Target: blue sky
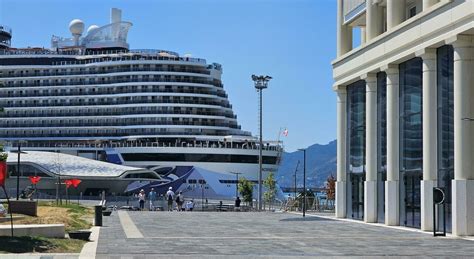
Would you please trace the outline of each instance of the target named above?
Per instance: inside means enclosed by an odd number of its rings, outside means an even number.
[[[13,28],[13,45],[17,47],[36,46],[49,48],[51,34],[69,37],[68,24],[74,17],[83,20],[87,27],[93,24],[102,25],[108,23],[111,7],[122,8],[122,19],[134,23],[128,36],[131,48],[152,48],[176,51],[182,55],[190,53],[194,57],[200,57],[224,65],[223,83],[241,126],[256,135],[258,131],[258,100],[250,76],[254,74],[267,74],[274,78],[264,92],[264,139],[276,139],[280,128],[288,127],[289,137],[281,137],[288,152],[317,143],[324,144],[336,138],[336,99],[331,87],[333,82],[330,62],[334,59],[336,52],[336,0],[157,0],[153,1],[137,0],[122,1],[90,0],[73,1],[63,0],[0,0],[0,23]]]

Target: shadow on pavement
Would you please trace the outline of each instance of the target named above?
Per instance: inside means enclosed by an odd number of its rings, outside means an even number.
[[[304,219],[301,215],[301,217],[295,217],[282,219],[279,221],[284,221],[288,222],[295,221],[333,221],[335,220],[331,219],[316,217],[311,216],[309,217],[304,217]]]

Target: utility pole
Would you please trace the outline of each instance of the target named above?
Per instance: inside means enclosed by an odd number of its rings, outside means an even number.
[[[263,174],[262,170],[263,160],[262,152],[263,148],[263,142],[262,123],[263,119],[262,118],[263,114],[262,109],[263,111],[263,89],[267,89],[269,80],[273,77],[260,75],[261,76],[252,75],[252,80],[254,81],[255,87],[259,93],[259,134],[260,132],[259,141],[259,170],[258,193],[258,211],[262,211],[262,182]]]
[[[298,149],[299,151],[303,151],[303,217],[305,217],[306,205],[306,149]]]
[[[297,174],[298,168],[300,161],[299,159],[298,161],[295,169],[294,176],[294,197],[296,201],[297,193]]]

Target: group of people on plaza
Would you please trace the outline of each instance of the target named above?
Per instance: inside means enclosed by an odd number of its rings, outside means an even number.
[[[185,200],[181,191],[176,194],[173,191],[171,186],[165,194],[165,198],[167,202],[167,211],[173,211],[174,203],[176,203],[176,207],[177,211],[193,211],[194,207],[194,199],[188,200],[185,204]],[[153,187],[151,189],[147,196],[143,188],[138,195],[139,209],[143,211],[145,208],[145,204],[148,196],[149,206],[149,210],[152,211],[156,210],[155,203],[157,200],[157,194]]]
[[[176,204],[176,211],[193,211],[194,207],[194,200],[192,199],[185,201],[183,193],[180,191],[176,195],[172,187],[169,187],[168,191],[165,193],[164,198],[167,202],[167,211],[174,211],[174,204]],[[158,196],[153,187],[150,191],[147,196],[144,190],[145,189],[141,189],[138,195],[139,208],[141,211],[145,210],[145,205],[148,198],[149,211],[153,211],[156,210],[155,202],[157,201]],[[234,211],[240,211],[241,200],[237,196],[234,205]],[[223,205],[222,201],[219,202],[219,208],[222,209]],[[206,200],[206,207],[207,205],[207,198]]]

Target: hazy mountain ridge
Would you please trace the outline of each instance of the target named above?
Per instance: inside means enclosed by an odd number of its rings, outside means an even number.
[[[333,174],[334,178],[336,175],[336,154],[337,142],[334,140],[325,145],[315,144],[308,147],[306,151],[306,185],[311,187],[316,186],[322,186],[329,175]],[[300,162],[297,173],[297,186],[303,186],[303,151],[297,151],[289,153],[284,152],[279,169],[276,175],[276,179],[281,187],[294,187],[294,177],[295,169],[299,160]]]

